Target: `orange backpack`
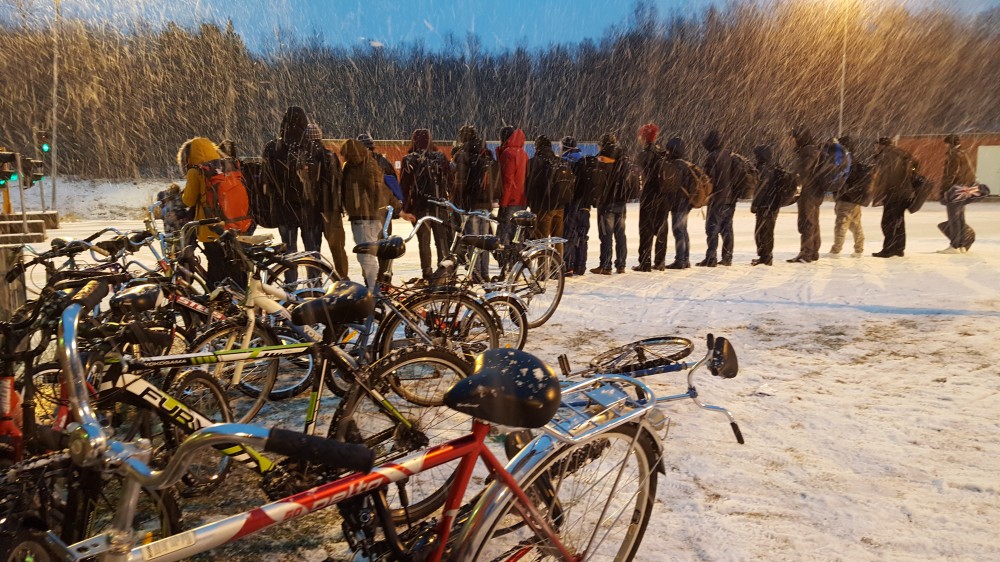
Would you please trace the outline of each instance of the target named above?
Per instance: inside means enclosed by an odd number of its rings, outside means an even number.
[[[249,231],[253,223],[250,213],[250,205],[249,196],[239,162],[231,158],[222,158],[200,164],[189,166],[201,170],[205,180],[205,208],[206,218],[218,218],[225,221],[224,226],[225,230],[234,229],[244,234]]]

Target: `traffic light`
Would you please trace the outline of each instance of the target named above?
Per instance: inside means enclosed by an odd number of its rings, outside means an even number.
[[[35,137],[36,145],[41,153],[46,154],[51,151],[51,144],[50,133],[45,130],[35,130]]]
[[[22,172],[25,178],[29,180],[25,186],[27,188],[44,179],[44,162],[40,160],[30,159],[24,159],[22,156]]]
[[[0,188],[7,187],[7,181],[17,181],[17,174],[13,167],[16,160],[16,154],[11,152],[5,152],[1,146],[0,148]]]

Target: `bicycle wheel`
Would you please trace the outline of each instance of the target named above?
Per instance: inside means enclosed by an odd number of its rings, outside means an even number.
[[[376,452],[376,465],[398,459],[411,453],[468,434],[471,417],[442,406],[422,407],[386,391],[390,380],[395,377],[407,378],[410,373],[422,374],[430,370],[438,371],[438,381],[455,380],[469,376],[471,369],[462,357],[444,349],[426,346],[419,346],[398,351],[373,365],[365,377],[375,390],[383,394],[384,399],[413,427],[408,429],[389,412],[388,408],[374,400],[358,386],[354,386],[339,406],[330,427],[329,437],[348,441],[364,443]],[[413,521],[427,517],[442,505],[446,497],[448,485],[455,472],[455,467],[446,465],[410,477],[402,486],[410,502],[407,510],[403,509],[399,494],[400,486],[389,486],[387,497],[393,516],[398,522]]]
[[[499,348],[506,348],[523,349],[528,337],[528,323],[525,305],[518,298],[504,295],[487,296],[487,304],[493,307],[500,322],[502,333],[499,340]]]
[[[358,346],[362,344],[361,340],[365,329],[363,325],[349,324],[339,328],[337,332],[330,341],[341,347],[348,353],[356,357],[360,356]],[[352,375],[333,366],[325,380],[328,389],[337,396],[344,397],[350,389],[353,381]]]
[[[305,255],[286,259],[296,267],[292,268],[284,265],[277,265],[270,270],[269,279],[278,284],[287,292],[295,294],[302,298],[311,298],[323,295],[328,287],[340,278],[331,265],[323,260],[313,256]]]
[[[279,366],[279,358],[269,358],[219,363],[208,371],[225,391],[229,407],[232,413],[233,420],[239,423],[248,423],[261,409],[275,383]],[[225,351],[240,348],[246,324],[245,318],[225,321],[215,325],[200,335],[191,346],[189,352],[194,353],[213,351]],[[271,346],[280,344],[278,338],[267,326],[255,322],[249,347]],[[232,379],[236,366],[242,364],[242,372],[238,383],[234,385]]]
[[[180,378],[169,387],[168,394],[209,420],[212,424],[232,422],[232,414],[227,404],[225,392],[216,380],[203,370],[193,370],[182,374]],[[180,492],[186,497],[208,493],[218,487],[225,479],[232,465],[232,458],[213,448],[203,448],[193,456],[187,472],[182,478],[182,482],[188,487]],[[168,440],[174,447],[184,440],[190,432],[186,429],[173,425]]]
[[[276,401],[283,400],[297,396],[312,386],[313,380],[316,375],[316,364],[313,355],[311,353],[295,356],[278,358],[278,373],[274,384],[268,396],[269,400]],[[275,330],[275,334],[282,345],[298,343],[306,343],[306,340],[290,329],[279,325]],[[258,393],[256,389],[247,388],[246,391],[252,396]]]
[[[653,507],[657,483],[657,448],[648,434],[639,432],[637,424],[627,424],[604,432],[579,444],[558,446],[548,457],[527,474],[514,476],[540,513],[557,532],[562,543],[574,556],[584,556],[587,561],[628,561],[633,558],[643,537]],[[497,560],[562,560],[549,542],[535,535],[516,510],[512,494],[505,494],[506,505],[500,507],[479,542],[467,546],[475,555],[470,559]]]
[[[564,290],[565,280],[563,274],[561,256],[554,250],[547,250],[534,254],[514,267],[512,291],[527,305],[528,328],[538,328],[551,318],[559,304]]]
[[[431,344],[448,348],[461,354],[470,362],[484,350],[498,348],[500,330],[492,314],[480,303],[464,294],[440,293],[425,293],[405,302],[405,312],[410,320],[395,314],[383,320],[379,328],[380,335],[376,339],[382,358],[394,350],[418,344]],[[422,331],[432,341],[426,341],[418,331]]]
[[[688,356],[693,351],[693,343],[687,338],[669,336],[649,338],[633,342],[614,348],[596,356],[590,362],[590,367],[602,374],[619,374],[632,373],[639,370],[652,369],[674,363]]]

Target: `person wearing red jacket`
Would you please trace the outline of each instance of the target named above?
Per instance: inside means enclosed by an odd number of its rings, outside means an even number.
[[[523,131],[506,125],[500,130],[501,144],[497,151],[497,161],[499,162],[502,186],[499,202],[499,215],[498,236],[502,244],[507,245],[513,237],[514,229],[511,224],[511,219],[514,213],[527,209],[527,201],[525,189],[525,180],[528,161],[528,156],[524,149],[525,135]]]

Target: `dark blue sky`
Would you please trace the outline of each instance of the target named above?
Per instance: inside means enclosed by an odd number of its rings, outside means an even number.
[[[141,0],[60,0],[63,17],[104,21],[123,29],[139,19],[159,26],[170,20],[186,26],[205,21],[223,22],[232,18],[235,27],[253,50],[274,48],[278,30],[305,39],[319,35],[328,46],[351,46],[375,43],[391,47],[421,39],[431,50],[444,46],[443,37],[450,32],[461,39],[470,31],[480,36],[484,48],[496,51],[523,45],[529,48],[541,48],[553,43],[575,43],[585,38],[600,38],[608,27],[627,21],[634,5],[631,0],[444,0]],[[901,2],[913,6],[938,6],[970,13],[982,8],[1000,5],[1000,0],[877,0],[884,3]],[[17,3],[28,7],[33,19],[43,20],[51,16],[53,0],[0,0],[0,18],[18,18]],[[710,4],[724,5],[723,0],[651,0],[662,16],[670,14],[694,15],[700,13]],[[875,0],[800,0],[816,6],[817,10],[836,9],[845,1],[871,2]]]

